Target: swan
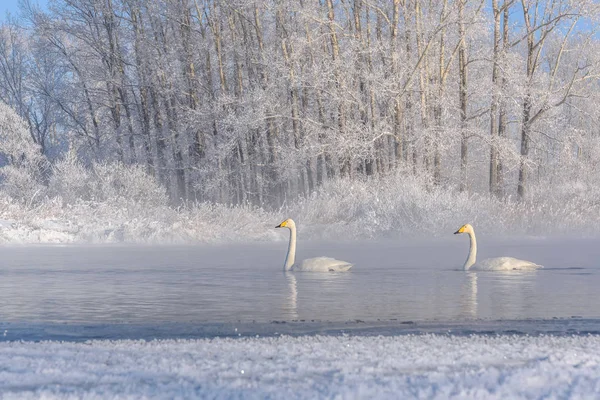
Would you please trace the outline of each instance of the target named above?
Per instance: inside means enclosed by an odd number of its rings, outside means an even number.
[[[328,257],[319,257],[307,259],[299,263],[295,263],[296,239],[296,227],[295,222],[291,219],[287,219],[274,228],[288,228],[290,231],[290,238],[288,250],[284,266],[284,271],[296,271],[319,272],[347,272],[352,266],[352,264],[347,262]]]
[[[510,257],[502,257],[486,259],[476,264],[477,244],[473,227],[469,224],[465,224],[457,230],[454,234],[467,233],[470,237],[470,249],[468,257],[464,264],[464,270],[497,271],[520,270],[532,270],[544,267],[529,261],[522,260]]]

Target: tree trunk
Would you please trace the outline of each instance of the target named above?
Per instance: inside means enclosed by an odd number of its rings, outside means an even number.
[[[427,175],[431,173],[431,141],[429,137],[430,119],[429,113],[428,84],[430,78],[428,57],[424,43],[422,20],[422,14],[420,0],[416,0],[415,5],[416,37],[417,50],[420,56],[424,60],[418,65],[419,73],[420,105],[421,122],[424,139],[423,161]]]
[[[337,114],[337,123],[339,132],[338,134],[343,137],[345,135],[346,127],[346,121],[344,95],[343,94],[344,87],[338,65],[339,59],[339,44],[335,24],[335,18],[333,0],[326,0],[328,12],[328,26],[331,49],[331,56],[333,63],[335,83],[338,107]],[[341,154],[341,160],[340,175],[345,176],[350,174],[350,154]]]
[[[439,22],[442,27],[440,32],[439,51],[437,82],[438,84],[437,97],[434,102],[434,118],[435,122],[434,143],[434,184],[438,186],[441,182],[441,156],[440,149],[441,131],[443,127],[442,116],[442,104],[445,94],[446,72],[445,49],[446,31],[443,20],[445,16],[447,5],[447,0],[443,0],[443,4]]]
[[[139,96],[138,111],[141,117],[141,134],[146,162],[146,168],[149,173],[158,177],[158,171],[155,169],[150,140],[151,131],[150,126],[150,106],[149,91],[148,87],[149,83],[149,79],[147,75],[144,58],[141,54],[141,38],[144,36],[143,31],[143,24],[141,20],[141,13],[139,9],[131,7],[130,14],[132,26],[132,30],[134,35],[134,49],[136,70],[139,88]]]
[[[528,174],[527,167],[527,158],[529,154],[531,126],[531,116],[532,100],[531,87],[537,61],[535,45],[535,39],[536,29],[531,26],[528,6],[524,0],[522,0],[523,13],[527,34],[527,49],[526,92],[523,100],[522,111],[521,136],[521,159],[519,165],[519,170],[517,192],[519,199],[524,200],[526,192]]]
[[[416,140],[416,134],[414,128],[414,121],[412,112],[414,99],[413,100],[414,91],[407,86],[405,97],[405,135],[404,139],[410,142],[410,155],[413,174],[417,175],[418,160],[418,156]],[[411,32],[412,19],[407,0],[403,2],[405,33],[406,63],[408,65],[412,65],[412,55],[413,51],[412,46],[412,30]],[[410,157],[406,151],[406,158]]]
[[[402,123],[404,119],[402,106],[402,102],[399,91],[395,96],[394,100],[393,125],[393,144],[394,160],[396,164],[402,161],[404,152],[403,145],[404,138],[403,135]],[[392,62],[392,72],[393,80],[398,81],[398,52],[396,51],[397,45],[398,31],[400,8],[400,0],[393,0],[393,7],[391,33],[391,40],[390,47]]]
[[[502,72],[502,81],[501,85],[502,91],[502,95],[499,104],[498,129],[498,139],[503,141],[507,136],[508,117],[506,96],[508,91],[508,80],[506,74]],[[506,56],[510,46],[509,41],[509,4],[504,3],[503,18],[503,24],[502,55],[505,62]],[[497,166],[497,176],[496,180],[497,186],[497,196],[501,198],[504,196],[504,178],[503,171],[502,154],[498,151]]]
[[[494,22],[493,37],[492,72],[492,96],[490,108],[490,155],[489,178],[489,194],[498,196],[498,128],[497,124],[498,114],[498,106],[500,90],[498,81],[500,49],[500,25],[501,11],[498,6],[498,0],[492,0],[492,9]]]
[[[467,175],[468,155],[468,141],[466,121],[467,119],[467,70],[466,51],[465,38],[464,15],[464,10],[465,0],[458,0],[459,14],[459,22],[458,26],[459,32],[459,46],[458,50],[459,70],[459,97],[461,133],[461,172],[459,189],[462,193],[468,189]]]

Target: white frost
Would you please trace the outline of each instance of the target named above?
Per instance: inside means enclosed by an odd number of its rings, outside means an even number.
[[[0,397],[5,398],[213,398],[256,399],[269,398],[301,399],[324,398],[419,398],[426,399],[475,398],[481,399],[592,398],[600,391],[600,336],[479,336],[408,335],[391,337],[355,336],[316,336],[263,338],[144,341],[95,341],[83,343],[43,342],[39,343],[13,342],[0,343]]]

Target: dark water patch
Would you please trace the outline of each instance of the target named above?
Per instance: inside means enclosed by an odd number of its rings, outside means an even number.
[[[192,339],[266,337],[274,337],[282,335],[297,336],[312,336],[316,335],[391,336],[430,334],[458,336],[480,335],[487,336],[510,335],[540,335],[567,336],[600,335],[600,319],[567,319],[560,318],[548,320],[478,320],[458,322],[364,321],[333,322],[329,321],[273,321],[269,323],[252,322],[216,323],[176,323],[165,325],[131,324],[50,324],[0,323],[0,341],[28,341],[33,342],[48,341],[84,342],[90,340],[124,340]]]

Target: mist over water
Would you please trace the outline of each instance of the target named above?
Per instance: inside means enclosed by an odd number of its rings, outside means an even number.
[[[168,322],[202,324],[208,323],[294,321],[449,321],[568,318],[600,318],[600,264],[600,250],[596,240],[522,239],[481,241],[480,258],[507,255],[524,258],[545,265],[543,270],[527,272],[467,272],[460,270],[469,245],[463,237],[431,241],[328,242],[303,242],[299,244],[298,258],[326,255],[350,261],[356,264],[350,273],[283,273],[282,268],[287,242],[206,246],[67,246],[9,247],[3,249],[3,264],[0,270],[0,318],[3,323],[132,324],[160,325]]]

